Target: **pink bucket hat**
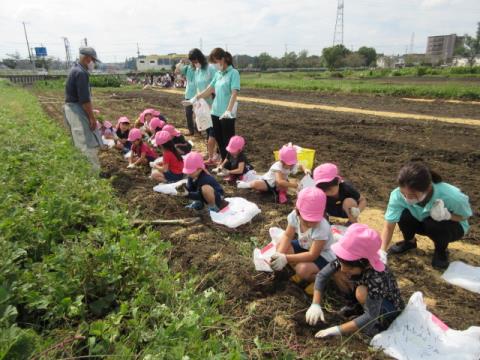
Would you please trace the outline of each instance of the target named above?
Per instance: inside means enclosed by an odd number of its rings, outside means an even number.
[[[362,259],[367,259],[374,270],[382,273],[385,269],[385,265],[380,259],[378,252],[381,246],[381,239],[379,233],[365,225],[356,223],[349,226],[343,237],[336,243],[332,245],[331,250],[341,259],[349,261],[354,261]]]
[[[325,210],[326,204],[326,197],[325,193],[321,190],[315,187],[309,187],[300,191],[296,203],[296,207],[300,214],[301,218],[306,221],[317,222],[321,221],[324,217]]]
[[[337,178],[342,181],[342,177],[339,174],[339,173],[338,169],[336,165],[332,163],[324,163],[314,169],[313,177],[316,185],[320,183],[326,183],[330,182],[336,178]]]
[[[205,169],[205,165],[204,162],[203,157],[200,153],[196,152],[189,152],[184,159],[184,162],[183,173],[189,175],[193,173],[199,169]]]
[[[279,153],[279,157],[281,161],[288,165],[295,165],[297,162],[297,153],[295,147],[294,147],[290,145],[285,145],[280,149]]]
[[[230,140],[227,147],[226,148],[227,152],[231,153],[235,153],[239,152],[243,149],[245,145],[245,141],[243,137],[239,136],[233,136]]]
[[[164,125],[165,127],[165,122],[161,120],[160,119],[155,117],[149,123],[150,131],[154,132],[158,128],[163,129]]]
[[[123,116],[124,117],[120,117],[117,122],[119,124],[123,123],[127,123],[130,124],[130,120],[127,117]]]
[[[112,123],[109,121],[104,121],[103,124],[104,127],[108,129],[112,128]]]
[[[152,108],[153,112],[152,110],[152,115],[155,117],[157,117],[161,115],[161,112],[157,110],[153,110]]]
[[[146,123],[145,122],[145,115],[149,114],[153,116],[154,109],[146,109],[140,114],[139,118],[139,122],[142,124]]]
[[[162,145],[166,143],[172,139],[172,137],[169,132],[165,131],[162,130],[162,131],[157,132],[155,136],[155,142],[157,145],[158,146]]]
[[[142,138],[142,133],[140,129],[134,128],[135,129],[131,129],[128,136],[128,141],[132,142],[138,140]]]
[[[162,130],[167,131],[173,136],[171,137],[177,137],[181,135],[181,133],[172,125],[168,124],[164,126]]]

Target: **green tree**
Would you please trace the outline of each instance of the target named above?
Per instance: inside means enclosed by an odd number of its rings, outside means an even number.
[[[357,53],[361,55],[365,58],[366,66],[370,66],[375,65],[377,57],[377,54],[375,49],[371,47],[367,47],[363,46],[358,49]]]
[[[347,49],[344,45],[335,45],[335,46],[324,48],[322,51],[322,56],[325,62],[326,66],[332,69],[344,66],[345,64],[345,58],[351,51]]]
[[[297,68],[297,56],[295,52],[288,52],[290,53],[285,53],[285,54],[280,60],[280,65],[281,67],[290,68]]]
[[[271,66],[273,58],[267,53],[266,52],[262,52],[257,58],[257,66],[262,70],[266,70]]]
[[[344,62],[345,66],[354,68],[359,67],[361,67],[366,65],[366,57],[361,54],[357,52],[354,52],[349,54],[345,57]]]
[[[455,52],[456,55],[460,55],[466,57],[471,67],[475,64],[475,59],[477,55],[480,55],[480,21],[477,25],[477,30],[476,37],[473,37],[467,34],[465,36],[464,42],[462,46],[458,47]]]

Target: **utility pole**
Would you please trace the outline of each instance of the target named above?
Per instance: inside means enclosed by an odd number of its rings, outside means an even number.
[[[288,44],[285,44],[285,55],[289,54],[288,53]]]
[[[344,0],[338,0],[337,9],[336,21],[335,25],[333,41],[333,46],[338,45],[343,45],[344,43]]]
[[[415,32],[413,32],[411,36],[410,46],[409,53],[412,54],[414,53],[414,46],[415,36]]]
[[[22,22],[24,28],[24,32],[27,46],[30,62],[31,62],[33,70],[35,70],[35,65],[32,58],[32,54],[29,43],[26,29],[26,25],[25,22]]]
[[[137,58],[141,57],[140,56],[139,45],[137,41]]]
[[[84,40],[84,45],[85,47],[88,46],[87,38],[82,39]]]

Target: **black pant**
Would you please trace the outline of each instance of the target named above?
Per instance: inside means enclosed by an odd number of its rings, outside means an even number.
[[[191,105],[185,107],[185,111],[186,115],[187,125],[190,135],[193,135],[196,129],[196,127],[193,118],[193,106]]]
[[[214,135],[223,161],[227,155],[226,147],[231,139],[235,134],[235,119],[224,119],[220,120],[218,116],[212,115],[212,122],[214,131]]]
[[[462,238],[464,234],[463,228],[459,222],[451,221],[436,221],[429,217],[420,222],[411,214],[409,210],[405,209],[402,213],[400,220],[398,224],[405,240],[410,240],[414,238],[416,234],[428,236],[435,243],[435,251],[441,253],[446,250],[450,242],[458,240]]]

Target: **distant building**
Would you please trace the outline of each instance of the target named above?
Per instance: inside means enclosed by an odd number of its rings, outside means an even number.
[[[428,39],[426,53],[427,57],[431,59],[433,63],[434,62],[440,62],[445,63],[449,62],[453,59],[454,55],[455,49],[463,44],[465,38],[452,33],[451,35],[430,36]]]
[[[393,55],[389,56],[381,56],[377,58],[376,63],[378,68],[401,68],[405,66],[405,61],[403,56],[399,55]]]
[[[187,58],[187,55],[177,54],[169,54],[167,55],[155,55],[139,56],[136,61],[137,71],[154,71],[171,70],[173,66],[174,66],[183,58]]]
[[[470,66],[469,59],[464,57],[454,57],[452,63],[453,66]],[[473,66],[480,66],[480,55],[477,55],[473,60]]]

